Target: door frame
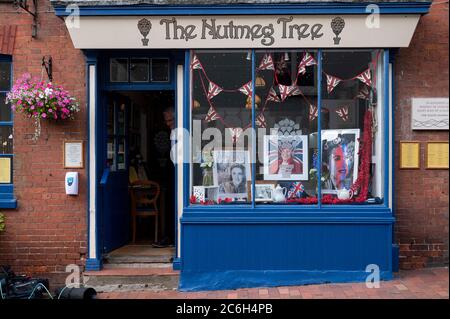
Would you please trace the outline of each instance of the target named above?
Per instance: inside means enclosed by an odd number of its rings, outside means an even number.
[[[102,111],[104,99],[107,93],[114,91],[124,92],[129,91],[159,91],[166,90],[174,92],[174,100],[175,120],[178,124],[179,115],[177,106],[179,97],[177,91],[179,84],[177,80],[177,66],[181,64],[186,71],[184,64],[185,50],[84,50],[86,61],[87,129],[88,134],[87,149],[87,160],[89,164],[87,168],[87,235],[88,239],[86,265],[86,271],[97,271],[102,269],[102,257],[103,245],[102,230],[103,224],[102,219],[104,208],[102,204],[103,196],[101,189],[101,181],[108,177],[103,175],[104,165],[104,133],[106,129],[106,119]],[[109,83],[109,60],[113,57],[128,57],[169,58],[169,82],[163,83]],[[178,205],[177,194],[177,165],[175,164],[174,182],[175,186],[175,207],[174,211],[175,231],[175,247],[174,266],[180,261],[179,250]]]

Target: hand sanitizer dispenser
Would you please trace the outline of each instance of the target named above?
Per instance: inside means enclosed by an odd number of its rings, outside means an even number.
[[[65,178],[65,186],[66,194],[69,195],[78,195],[78,172],[67,172]]]

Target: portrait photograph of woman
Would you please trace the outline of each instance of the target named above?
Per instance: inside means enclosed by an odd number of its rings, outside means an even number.
[[[222,199],[227,198],[231,198],[237,200],[241,199],[242,200],[247,198],[247,181],[251,180],[249,155],[248,151],[234,150],[217,150],[213,152],[214,158],[214,163],[213,170],[214,180],[218,187],[218,198]]]
[[[321,135],[322,143],[322,164],[323,172],[322,176],[326,177],[322,187],[322,193],[327,194],[336,194],[338,190],[345,189],[349,190],[353,183],[356,181],[358,173],[358,160],[360,129],[344,129],[342,130],[323,130]]]
[[[308,139],[306,135],[294,135],[290,136],[270,135],[266,135],[264,138],[264,180],[308,180],[308,148],[307,143]]]

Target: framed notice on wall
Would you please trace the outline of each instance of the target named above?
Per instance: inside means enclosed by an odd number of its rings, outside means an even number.
[[[11,183],[11,158],[7,157],[0,157],[0,183]]]
[[[64,141],[64,148],[63,152],[64,160],[64,168],[83,168],[84,166],[84,145],[83,141]]]
[[[426,146],[426,169],[449,169],[449,142],[428,142]]]
[[[420,169],[420,143],[415,141],[400,141],[400,169]]]
[[[412,109],[411,124],[412,130],[449,130],[449,98],[412,98]]]

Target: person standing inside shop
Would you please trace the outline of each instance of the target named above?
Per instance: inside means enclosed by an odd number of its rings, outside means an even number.
[[[165,190],[164,199],[164,206],[165,208],[163,212],[165,221],[163,227],[161,240],[153,245],[155,247],[165,247],[174,245],[175,221],[174,215],[175,205],[174,207],[175,197],[174,199],[175,191],[175,181],[174,183],[175,169],[174,164],[171,160],[167,160],[165,166],[161,167],[162,171],[161,187],[164,192]],[[163,118],[165,126],[170,130],[168,136],[169,140],[168,143],[171,143],[170,139],[171,131],[175,129],[175,112],[173,107],[166,107],[163,112]]]

